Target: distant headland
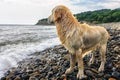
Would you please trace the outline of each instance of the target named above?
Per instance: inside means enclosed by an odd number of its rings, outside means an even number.
[[[74,15],[78,20],[80,22],[86,22],[98,24],[101,23],[105,23],[116,22],[120,22],[120,8],[116,8],[118,9],[112,9],[114,10],[108,9],[104,9],[92,11],[82,12],[83,13],[74,14]],[[48,18],[43,18],[45,19],[41,19],[35,24],[38,25],[54,25],[52,24],[48,24],[47,19]]]

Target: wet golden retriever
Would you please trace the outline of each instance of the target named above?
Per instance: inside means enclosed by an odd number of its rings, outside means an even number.
[[[60,6],[56,6],[52,11],[52,14],[49,16],[48,21],[50,22],[54,22],[56,26],[58,35],[60,40],[63,45],[69,52],[71,56],[70,59],[70,68],[67,69],[65,73],[66,74],[68,74],[74,71],[74,67],[77,61],[78,63],[78,70],[77,78],[81,79],[87,76],[84,75],[84,70],[83,59],[84,55],[85,55],[96,49],[96,47],[99,47],[101,56],[101,64],[98,70],[100,71],[100,72],[104,70],[104,66],[106,59],[105,55],[106,51],[107,42],[109,37],[109,35],[105,28],[104,27],[94,26],[95,27],[85,24],[80,24],[67,7],[62,5],[58,5]],[[89,63],[92,64],[94,61],[94,53],[91,58]]]

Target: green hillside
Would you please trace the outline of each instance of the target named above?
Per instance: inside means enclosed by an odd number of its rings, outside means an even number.
[[[105,9],[93,11],[84,12],[77,14],[75,14],[75,15],[78,20],[79,21],[83,21],[95,23],[102,23],[115,22],[119,22],[120,20],[120,8],[112,10],[110,9]]]
[[[83,21],[93,23],[103,23],[116,22],[120,22],[120,8],[118,8],[113,10],[109,9],[105,9],[92,11],[82,12],[83,13],[74,14],[74,15],[78,20],[79,21]],[[43,19],[42,19],[37,22],[37,25],[48,25],[47,20],[47,18]]]

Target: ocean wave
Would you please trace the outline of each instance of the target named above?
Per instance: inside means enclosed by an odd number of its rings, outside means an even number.
[[[1,61],[0,59],[0,77],[4,76],[3,75],[2,73],[6,71],[7,70],[12,67],[16,67],[17,66],[17,62],[18,62],[26,58],[27,58],[31,57],[28,55],[33,54],[36,52],[38,52],[50,47],[57,45],[61,44],[60,43],[58,39],[59,38],[52,38],[54,39],[49,39],[40,43],[36,43],[32,44],[30,43],[25,45],[23,44],[13,45],[9,45],[9,47],[7,46],[8,49],[7,49],[4,51],[0,53],[1,56],[0,57]]]
[[[2,77],[4,72],[10,68],[12,67],[16,67],[18,62],[22,60],[31,57],[28,55],[35,54],[33,53],[41,51],[49,47],[51,47],[55,45],[58,45],[59,43],[59,41],[57,37],[55,27],[53,26],[0,26],[0,31],[1,29],[0,36],[0,77]]]

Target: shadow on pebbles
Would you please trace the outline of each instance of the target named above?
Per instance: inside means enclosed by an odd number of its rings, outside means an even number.
[[[69,61],[69,56],[68,52],[63,46],[59,45],[58,46],[52,47],[40,52],[36,52],[35,54],[29,56],[32,58],[26,59],[18,63],[18,67],[11,68],[11,69],[6,72],[5,71],[4,78],[3,76],[0,80],[77,80],[76,76],[78,71],[77,65],[75,68],[73,73],[69,75],[64,76],[64,74],[66,70],[69,66],[70,62]],[[87,55],[84,59],[85,70],[84,71],[87,76],[87,78],[82,80],[120,80],[120,29],[108,29],[108,33],[109,32],[111,37],[108,43],[106,56],[107,60],[105,65],[105,69],[104,72],[99,73],[98,70],[98,69],[100,65],[100,58],[98,53],[100,52],[96,51],[95,53],[95,57],[96,57],[94,64],[93,64],[90,66],[89,67],[87,62],[89,62],[91,56],[89,55]]]

